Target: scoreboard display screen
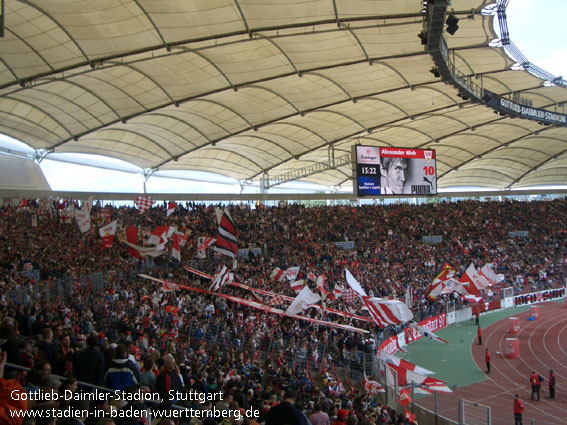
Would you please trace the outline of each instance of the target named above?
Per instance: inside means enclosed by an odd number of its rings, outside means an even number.
[[[354,145],[353,152],[354,191],[358,197],[409,195],[424,196],[437,194],[436,165],[435,150],[421,149],[384,147]]]

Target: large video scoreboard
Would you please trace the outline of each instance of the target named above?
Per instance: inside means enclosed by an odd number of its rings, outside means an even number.
[[[417,149],[354,145],[352,149],[354,182],[354,193],[359,197],[365,197],[407,195],[425,196],[437,194],[436,163],[435,151],[428,149]]]

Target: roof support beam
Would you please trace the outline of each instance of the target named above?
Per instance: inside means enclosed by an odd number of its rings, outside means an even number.
[[[165,94],[168,99],[170,103],[175,103],[174,99],[171,96],[162,86],[155,81],[155,79],[146,73],[137,68],[130,64],[124,63],[122,63],[118,65],[120,65],[125,67],[135,72],[136,73],[143,75],[142,76],[150,81]]]
[[[86,65],[101,64],[111,60],[122,59],[141,54],[155,51],[163,49],[163,45],[160,44],[122,53],[118,53],[91,60],[85,56],[87,62],[79,62],[72,65],[61,67],[49,72],[41,72],[25,78],[25,80],[35,80],[39,78],[48,77],[68,71],[80,69]],[[249,33],[245,31],[237,31],[211,36],[200,37],[193,39],[189,39],[168,43],[170,49],[177,48],[183,52],[192,51],[190,48],[179,48],[186,45],[211,40],[218,40]],[[288,24],[270,27],[255,28],[253,31],[254,36],[267,31],[275,31],[294,28],[312,28],[313,26],[326,25],[337,22],[335,20],[322,20],[318,21]],[[358,22],[382,20],[402,18],[421,18],[422,14],[400,14],[396,15],[370,16],[346,18],[342,18],[340,22]],[[423,54],[421,51],[414,54],[395,55],[398,56],[406,56],[419,55]],[[11,86],[13,83],[0,84],[0,89]],[[374,23],[371,27],[377,27]],[[24,2],[25,0],[17,0]]]
[[[280,53],[284,56],[291,66],[296,74],[298,74],[301,78],[301,74],[291,59],[283,49],[270,37],[264,35],[260,33],[256,33],[256,36],[266,40],[269,42],[280,51]]]
[[[91,73],[87,75],[84,75],[85,78],[91,78],[96,80],[102,83],[107,84],[118,91],[123,94],[137,104],[141,109],[146,110],[146,107],[139,101],[133,96],[132,96],[120,87],[106,80],[99,78]],[[34,85],[34,89],[38,88]],[[65,80],[68,81],[70,80]]]
[[[378,64],[388,68],[398,75],[404,82],[408,88],[413,89],[412,85],[409,82],[400,71],[399,71],[394,67],[386,62],[385,62],[381,60],[377,60],[371,59],[373,60],[369,60],[370,65]]]
[[[353,96],[343,87],[340,84],[329,77],[323,74],[317,72],[313,72],[309,71],[309,72],[304,73],[304,75],[313,75],[319,77],[328,81],[339,88],[342,92],[346,94],[353,103],[356,103],[357,100],[353,98]]]
[[[37,92],[43,93],[49,96],[54,96],[58,98],[62,99],[66,102],[68,102],[74,106],[88,114],[89,116],[100,124],[103,124],[98,117],[92,113],[86,108],[72,100],[65,97],[57,93],[55,93],[38,88],[34,88],[34,91],[39,91]],[[76,122],[86,129],[88,130],[88,127],[79,120],[77,118]],[[68,114],[60,108],[50,104],[49,107],[55,108],[59,110],[63,113]],[[41,99],[35,99],[38,101]],[[45,101],[42,98],[41,101]]]
[[[217,64],[202,53],[200,51],[188,48],[184,46],[173,48],[180,50],[184,52],[192,53],[198,56],[204,60],[212,66],[223,78],[230,86],[234,91],[237,91],[237,88],[231,81],[228,77],[220,68]]]
[[[142,6],[138,0],[133,0],[134,2],[143,13],[146,17],[153,27],[158,36],[162,42],[163,46],[169,51],[169,47],[167,43],[156,25],[152,18]]]
[[[26,5],[35,9],[39,12],[47,17],[64,33],[75,46],[84,58],[89,65],[92,65],[92,62],[78,43],[72,36],[66,28],[62,25],[52,16],[43,9],[27,0],[16,0]]]
[[[253,84],[250,85],[242,86],[242,88],[253,88],[261,90],[266,91],[283,100],[284,101],[294,109],[299,115],[304,116],[303,112],[298,109],[294,104],[285,97],[274,90],[261,86]]]
[[[238,0],[233,0],[237,7],[238,11],[240,15],[246,30],[246,31],[251,39],[252,37],[252,32],[251,32],[246,19],[243,12]]]
[[[159,143],[153,139],[148,137],[145,135],[130,129],[121,128],[115,127],[117,128],[109,128],[101,130],[100,131],[100,132],[109,131],[114,131],[119,132],[128,133],[146,140],[160,148],[163,151],[168,154],[170,158],[173,158],[173,155],[164,147]]]
[[[94,97],[98,100],[104,105],[121,120],[123,119],[113,107],[105,100],[90,89],[72,80],[68,79],[60,79],[56,81],[58,82],[65,83],[79,88],[88,93]]]
[[[48,61],[30,44],[26,41],[26,39],[21,37],[13,31],[7,28],[5,30],[14,36],[28,47],[51,71],[54,71],[54,69]],[[19,79],[18,77],[15,78]]]
[[[53,115],[37,105],[37,104],[29,102],[23,99],[9,96],[4,96],[4,98],[9,99],[17,103],[22,103],[28,106],[32,109],[36,109],[52,120],[66,132],[70,137],[72,134],[63,123],[53,116]],[[22,118],[21,116],[18,117]]]

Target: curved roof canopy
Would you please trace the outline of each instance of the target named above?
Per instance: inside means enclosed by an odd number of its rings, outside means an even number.
[[[0,41],[0,132],[26,142],[35,149],[98,154],[123,159],[145,169],[210,171],[241,180],[257,180],[263,176],[295,175],[299,179],[334,187],[350,180],[353,169],[347,159],[352,144],[430,148],[437,149],[438,187],[473,186],[504,188],[564,184],[567,179],[567,127],[542,126],[538,122],[501,115],[481,102],[473,102],[429,71],[436,65],[417,35],[425,28],[422,0],[206,0],[5,0],[5,36]],[[453,0],[450,9],[459,19],[459,29],[454,35],[444,34],[452,63],[461,77],[502,96],[520,96],[536,107],[564,113],[567,89],[549,85],[525,71],[512,71],[513,61],[501,49],[488,46],[497,36],[493,30],[493,17],[480,13],[490,2],[479,0]],[[336,167],[320,166],[330,162]]]

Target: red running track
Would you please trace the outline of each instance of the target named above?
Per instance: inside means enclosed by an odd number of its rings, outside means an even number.
[[[478,345],[476,337],[470,350],[478,367],[485,373],[484,350],[487,346],[492,355],[491,372],[484,381],[456,389],[452,394],[438,394],[438,404],[441,416],[458,421],[458,399],[461,398],[491,407],[492,425],[508,425],[514,423],[512,407],[515,394],[519,394],[525,406],[523,421],[524,425],[531,425],[532,418],[535,425],[546,425],[567,424],[567,304],[554,302],[540,304],[540,320],[528,321],[529,312],[519,314],[521,329],[518,336],[520,347],[520,357],[515,359],[508,359],[504,357],[506,338],[514,337],[508,333],[508,319],[504,319],[493,324],[483,330],[483,346]],[[533,370],[545,377],[540,394],[540,401],[530,401],[531,388],[528,378]],[[554,370],[556,377],[556,395],[554,399],[548,399],[548,377],[550,368]],[[434,400],[431,395],[418,403],[434,411]],[[477,417],[471,424],[487,423]]]

